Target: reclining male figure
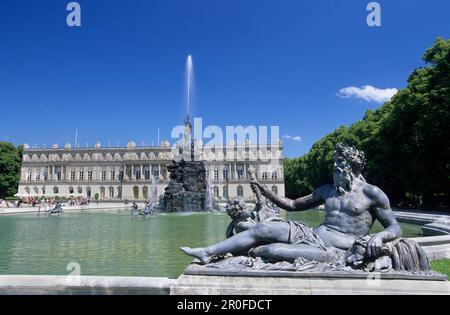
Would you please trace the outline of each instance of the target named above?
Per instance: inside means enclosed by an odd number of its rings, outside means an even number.
[[[203,248],[197,248],[181,247],[182,251],[200,260],[201,264],[207,264],[215,257],[220,255],[240,253],[251,250],[251,255],[274,261],[287,261],[292,262],[299,258],[321,262],[333,260],[337,251],[345,251],[351,248],[355,241],[367,235],[376,219],[383,225],[384,230],[372,236],[368,243],[366,254],[370,257],[376,258],[382,255],[383,244],[401,238],[401,230],[391,210],[388,198],[382,190],[377,187],[367,183],[361,174],[364,164],[364,153],[350,146],[339,144],[335,147],[333,177],[334,183],[317,188],[309,195],[293,200],[277,195],[253,178],[251,184],[253,189],[259,188],[264,196],[283,209],[290,211],[303,211],[324,205],[326,212],[324,222],[316,228],[312,229],[301,222],[291,221],[286,222],[282,221],[263,222],[220,243]]]

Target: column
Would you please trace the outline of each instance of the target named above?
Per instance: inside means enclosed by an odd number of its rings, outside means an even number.
[[[161,179],[162,177],[161,169],[161,165],[159,162],[158,167],[158,179]]]
[[[144,172],[144,166],[142,163],[141,168],[141,180],[144,180],[145,179]]]
[[[135,175],[134,164],[132,164],[131,167],[131,179],[135,180],[133,179],[135,179]]]

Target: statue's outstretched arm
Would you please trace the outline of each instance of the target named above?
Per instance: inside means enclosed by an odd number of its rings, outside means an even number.
[[[260,190],[263,195],[279,207],[285,210],[290,211],[301,211],[311,209],[323,204],[323,200],[320,195],[316,194],[311,194],[294,200],[284,197],[278,195],[271,191],[266,185],[262,185],[256,181],[252,181],[251,186],[257,186]]]

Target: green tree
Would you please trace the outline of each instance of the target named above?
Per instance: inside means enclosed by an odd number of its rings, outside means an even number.
[[[408,80],[408,85],[389,101],[375,111],[369,110],[362,119],[348,127],[342,126],[315,143],[307,154],[297,159],[285,160],[286,193],[290,197],[295,197],[310,192],[312,188],[332,181],[332,159],[334,143],[343,142],[357,147],[365,152],[367,161],[364,175],[369,182],[379,186],[387,193],[393,204],[449,207],[450,163],[450,41],[438,38],[433,46],[424,53],[425,66],[413,71]]]
[[[0,142],[0,198],[12,197],[17,193],[18,185],[20,177],[20,171],[22,156],[23,151],[21,146],[16,148],[13,144],[4,142]]]

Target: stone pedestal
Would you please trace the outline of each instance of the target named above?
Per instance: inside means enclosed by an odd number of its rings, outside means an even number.
[[[388,279],[374,277],[368,278],[332,278],[308,276],[306,277],[276,277],[222,276],[182,275],[173,285],[170,290],[170,294],[175,295],[382,295],[386,294],[391,295],[415,295],[419,294],[424,295],[450,295],[450,283],[446,281],[434,280]]]

